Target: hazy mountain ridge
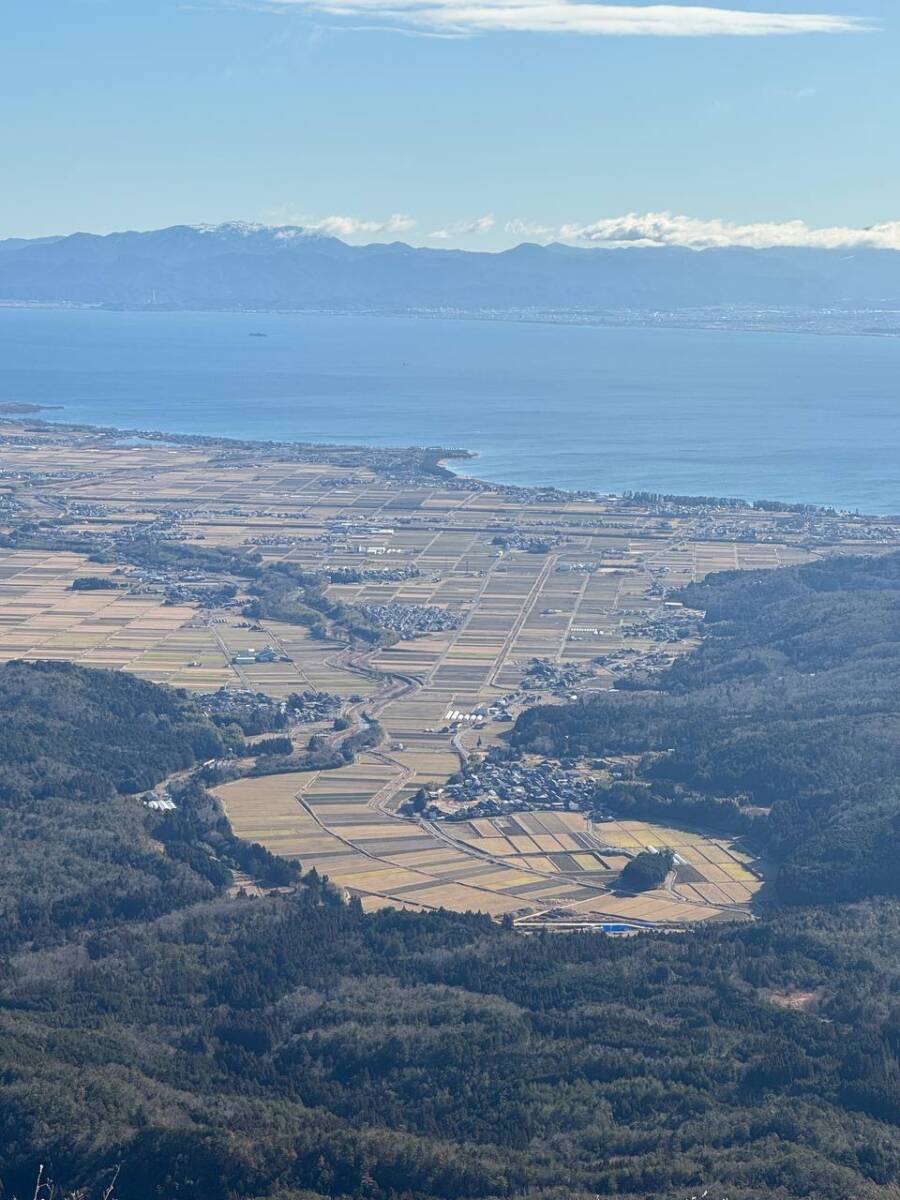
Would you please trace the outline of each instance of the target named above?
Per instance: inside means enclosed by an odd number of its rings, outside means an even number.
[[[884,310],[900,306],[900,252],[888,250],[749,249],[728,248],[697,251],[679,247],[596,249],[526,243],[499,253],[409,247],[401,242],[357,246],[295,227],[274,228],[233,223],[219,226],[175,226],[157,231],[0,240],[0,303],[82,304],[132,308],[409,310],[414,309],[664,309],[741,305]]]

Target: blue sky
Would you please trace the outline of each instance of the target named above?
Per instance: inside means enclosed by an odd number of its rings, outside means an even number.
[[[97,231],[231,220],[314,225],[357,241],[399,237],[415,243],[495,249],[523,240],[676,240],[690,244],[854,241],[852,231],[880,225],[879,243],[900,245],[900,81],[900,4],[895,0],[755,0],[662,6],[557,0],[5,0],[0,20],[0,91],[5,119],[0,126],[0,236],[32,236],[83,229]]]

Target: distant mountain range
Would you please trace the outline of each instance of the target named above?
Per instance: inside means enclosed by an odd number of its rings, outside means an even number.
[[[900,307],[900,252],[888,250],[751,249],[729,248],[696,251],[678,247],[601,249],[527,243],[499,253],[417,248],[401,243],[355,246],[301,229],[228,224],[217,226],[177,226],[157,231],[0,240],[0,302],[92,305],[129,308],[397,311],[446,309],[464,311],[680,310],[707,307],[744,306],[888,310]]]

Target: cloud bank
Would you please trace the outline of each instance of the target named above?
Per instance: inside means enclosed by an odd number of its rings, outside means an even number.
[[[867,227],[839,226],[814,227],[799,219],[777,222],[740,223],[719,218],[705,219],[667,212],[631,213],[556,226],[521,217],[500,221],[492,214],[454,221],[426,233],[424,223],[407,213],[397,213],[383,219],[336,214],[312,218],[285,207],[268,211],[266,225],[227,226],[249,230],[274,229],[278,238],[288,240],[316,235],[331,236],[350,241],[409,235],[414,243],[453,245],[492,235],[492,244],[528,241],[547,244],[556,241],[575,245],[603,247],[659,247],[674,246],[697,250],[733,247],[756,249],[790,247],[840,250],[860,248],[900,250],[900,220],[888,221]]]
[[[460,237],[489,233],[496,223],[494,215],[488,214],[471,220],[455,222],[448,226],[431,232],[428,236],[429,240],[448,241]]]
[[[863,248],[900,249],[900,221],[887,222],[866,228],[840,227],[812,228],[801,220],[740,224],[718,219],[707,220],[661,212],[604,218],[583,225],[569,224],[560,228],[557,235],[560,240],[584,244],[609,245],[679,246],[695,249],[737,246],[757,249],[780,247],[805,247],[826,249]]]
[[[269,210],[265,215],[266,224],[260,226],[242,225],[245,229],[275,228],[277,237],[282,241],[312,235],[331,236],[345,240],[390,235],[413,234],[421,225],[417,219],[405,213],[396,213],[384,219],[335,214],[319,217],[311,217],[290,206],[280,206]],[[497,222],[491,213],[474,218],[454,221],[419,238],[443,243],[489,234]],[[235,229],[240,223],[232,223]]]
[[[384,220],[372,220],[343,215],[332,215],[316,220],[302,222],[305,231],[343,239],[367,235],[400,234],[410,232],[416,228],[417,221],[406,214],[394,214]]]
[[[339,18],[378,20],[388,27],[454,36],[503,31],[566,33],[584,35],[688,37],[719,36],[769,36],[862,31],[869,27],[862,19],[844,16],[806,13],[768,13],[727,8],[665,4],[638,5],[600,3],[587,0],[381,0],[263,0],[269,10],[293,10]]]

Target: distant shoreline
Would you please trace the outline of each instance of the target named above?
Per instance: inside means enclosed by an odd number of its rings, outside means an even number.
[[[2,402],[0,405],[0,414],[9,416],[34,414],[43,411],[61,410],[65,407],[62,404],[56,405],[50,405],[38,403],[24,402]]]
[[[505,483],[462,472],[447,464],[462,462],[475,462],[481,458],[479,452],[461,448],[410,446],[375,447],[362,444],[295,441],[273,441],[239,438],[223,435],[191,434],[35,419],[31,424],[45,431],[51,429],[74,434],[93,434],[121,441],[130,439],[142,444],[205,449],[258,450],[299,449],[326,455],[330,450],[336,454],[351,452],[374,456],[379,453],[421,455],[420,473],[467,483],[477,487],[513,494],[527,492],[558,496],[568,502],[592,500],[628,500],[631,493],[585,489],[568,489],[553,485],[526,485]],[[736,496],[729,498],[735,505],[752,512],[754,505],[784,504],[783,512],[833,513],[835,517],[856,516],[869,521],[900,520],[900,514],[884,513],[856,513],[819,504],[794,503],[777,499],[760,498],[755,501]],[[20,424],[15,415],[6,412],[0,402],[0,435],[8,425]],[[690,499],[724,509],[728,507],[723,497],[699,496]],[[385,468],[375,463],[367,464],[376,474]],[[675,499],[675,495],[659,492],[660,500]],[[43,409],[63,409],[63,405],[37,405]]]
[[[867,337],[892,340],[900,338],[900,323],[879,328],[872,325],[858,327],[842,322],[833,310],[827,310],[827,318],[821,310],[732,309],[713,306],[665,311],[653,310],[580,310],[478,309],[472,310],[427,308],[423,309],[267,308],[211,308],[91,303],[0,300],[0,311],[75,312],[163,315],[275,316],[305,318],[361,318],[395,320],[441,320],[512,324],[528,324],[574,328],[673,330],[829,337]],[[896,322],[899,318],[893,310],[848,310],[846,316],[869,321],[883,313]],[[751,311],[760,314],[784,314],[785,320],[751,319]]]

